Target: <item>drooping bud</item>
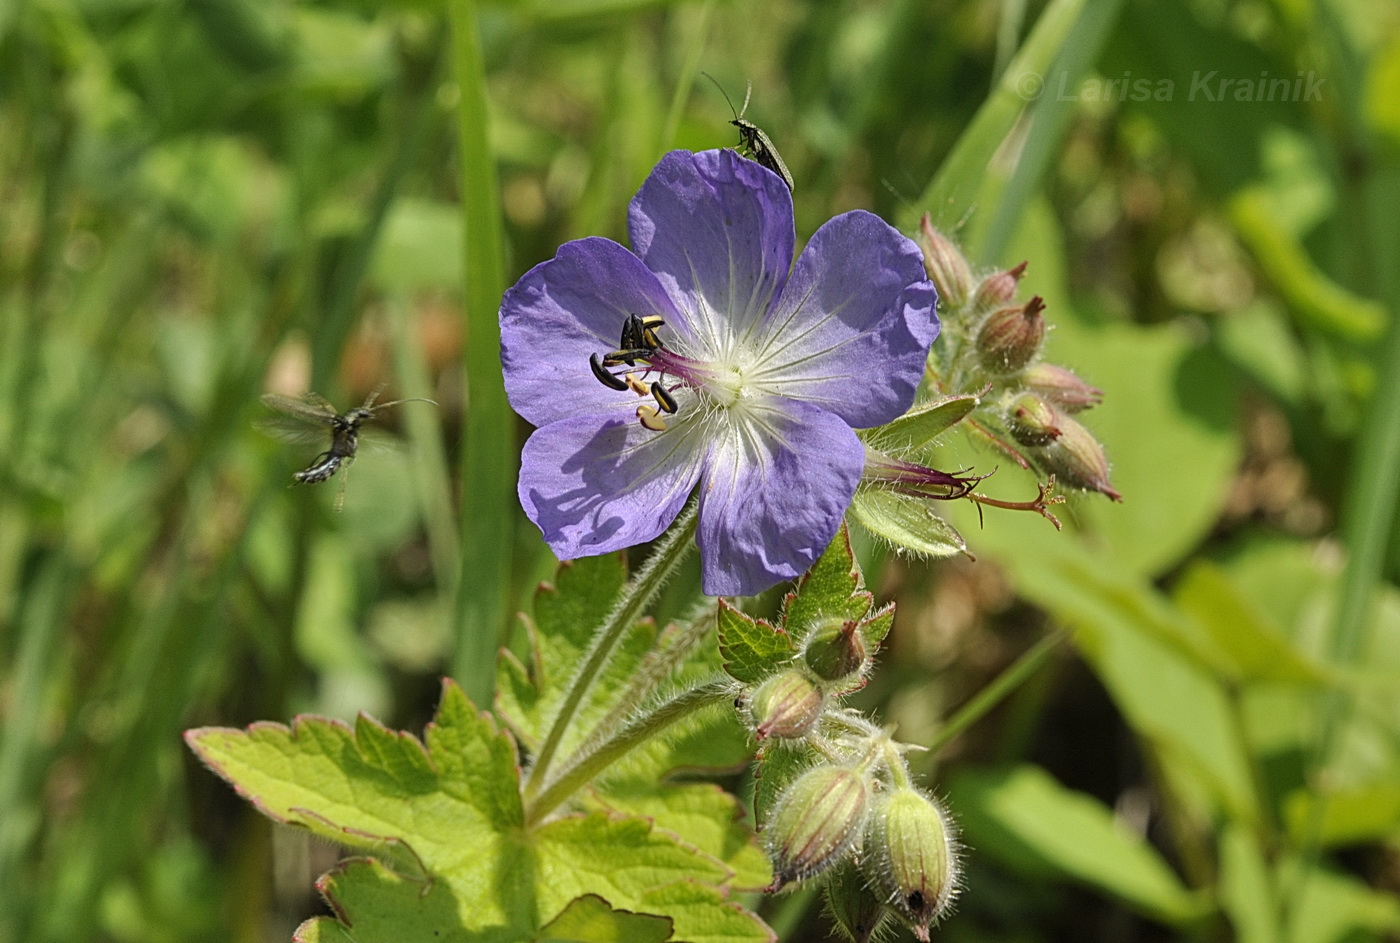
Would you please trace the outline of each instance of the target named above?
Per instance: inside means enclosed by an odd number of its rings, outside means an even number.
[[[825,887],[827,908],[838,930],[853,943],[868,943],[889,917],[889,910],[870,888],[860,869],[849,859],[845,859],[834,867]]]
[[[977,348],[981,365],[990,372],[1002,374],[1014,373],[1025,367],[1039,351],[1046,332],[1045,320],[1041,315],[1045,304],[1040,296],[1034,296],[1022,306],[1000,308],[987,318],[978,333]]]
[[[922,250],[925,270],[936,287],[940,301],[946,306],[956,308],[966,303],[972,291],[973,275],[967,261],[957,246],[932,225],[930,213],[925,212],[921,219],[918,244]]]
[[[1037,456],[1047,470],[1054,474],[1060,483],[1102,493],[1115,501],[1122,501],[1122,496],[1110,485],[1108,463],[1103,448],[1088,429],[1074,419],[1062,416],[1058,420],[1061,435]]]
[[[872,788],[866,773],[851,767],[819,766],[808,770],[795,779],[779,799],[763,831],[764,844],[774,867],[774,883],[767,889],[773,893],[792,881],[808,878],[835,864],[851,851],[862,835],[870,805]]]
[[[1035,393],[1022,393],[1015,397],[1009,405],[1007,416],[1007,427],[1013,439],[1022,445],[1030,447],[1046,446],[1060,436],[1061,417],[1051,405]]]
[[[959,869],[953,832],[945,813],[936,801],[908,786],[894,790],[881,800],[871,814],[865,838],[863,867],[875,890],[884,897],[920,941],[929,941],[928,928],[948,909],[957,890]]]
[[[1071,371],[1057,365],[1046,363],[1038,363],[1026,370],[1020,379],[1026,388],[1040,395],[1066,413],[1074,413],[1097,405],[1102,402],[1103,392],[1087,383]]]
[[[863,670],[867,662],[868,649],[858,622],[833,618],[822,623],[810,632],[803,653],[805,663],[819,679],[830,682],[846,681]]]
[[[982,280],[973,292],[971,304],[972,314],[978,315],[993,311],[1010,304],[1016,297],[1017,285],[1024,274],[1028,264],[1024,261],[1011,269],[993,274]]]
[[[756,738],[761,741],[769,738],[796,739],[806,736],[820,719],[825,701],[825,695],[804,673],[795,669],[789,669],[767,679],[754,692],[751,702],[751,710]]]

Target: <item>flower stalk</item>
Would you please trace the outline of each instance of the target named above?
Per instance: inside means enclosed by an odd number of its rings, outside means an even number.
[[[527,800],[541,790],[558,747],[584,697],[612,654],[618,642],[641,616],[645,608],[693,546],[697,523],[697,504],[692,501],[677,519],[652,555],[624,589],[613,609],[595,633],[587,655],[569,685],[567,693],[534,761],[524,790]]]
[[[535,824],[618,759],[659,734],[669,726],[704,709],[730,701],[733,696],[733,683],[726,677],[697,685],[669,699],[635,720],[615,735],[601,743],[590,752],[580,750],[573,762],[532,799],[527,801],[525,814],[526,826]]]

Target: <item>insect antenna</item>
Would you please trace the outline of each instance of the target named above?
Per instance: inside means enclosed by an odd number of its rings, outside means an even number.
[[[409,402],[421,402],[428,403],[435,406],[441,406],[435,401],[427,398],[415,397],[410,397],[380,404],[377,406],[373,407],[373,411],[381,410]]]
[[[742,119],[742,113],[735,110],[733,106],[732,102],[723,86],[709,73],[702,70],[702,74],[712,82],[721,93],[725,99],[736,121]],[[746,92],[745,107],[745,112],[748,104],[748,92]],[[751,82],[748,89],[751,93]]]

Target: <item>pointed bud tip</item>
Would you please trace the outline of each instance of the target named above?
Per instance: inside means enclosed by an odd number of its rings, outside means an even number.
[[[933,282],[943,305],[954,308],[961,307],[971,294],[974,279],[968,262],[956,245],[933,226],[930,213],[925,212],[921,218],[918,243],[923,254],[924,266],[929,279]]]

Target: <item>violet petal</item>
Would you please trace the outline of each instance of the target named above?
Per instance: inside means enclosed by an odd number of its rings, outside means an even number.
[[[765,328],[759,348],[764,377],[782,388],[784,395],[814,403],[836,413],[854,427],[865,428],[889,422],[909,409],[922,376],[929,347],[939,332],[934,285],[927,280],[918,246],[875,215],[858,209],[834,218],[819,228],[801,254]]]
[[[555,257],[534,267],[504,294],[500,311],[502,360],[508,399],[515,411],[537,427],[571,416],[636,407],[594,378],[587,363],[590,353],[606,354],[618,347],[623,323],[629,313],[657,314],[669,320],[676,316],[669,296],[655,276],[627,248],[598,236],[562,244]]]
[[[652,540],[674,520],[699,477],[704,448],[698,437],[681,432],[660,434],[643,428],[637,421],[592,416],[567,419],[538,428],[524,444],[518,494],[528,517],[539,526],[546,541],[561,560],[600,554]]]
[[[753,595],[781,580],[798,577],[830,543],[851,500],[864,466],[864,448],[850,427],[836,415],[814,405],[776,399],[744,424],[729,430],[723,441],[712,442],[702,479],[698,541],[701,548],[704,592],[713,595]]]
[[[795,230],[790,191],[776,174],[728,150],[697,152],[673,151],[664,156],[643,184],[629,207],[629,233],[634,250],[667,288],[682,311],[682,319],[671,325],[695,356],[712,356],[733,339],[743,337],[761,323],[788,276],[795,246]]]

